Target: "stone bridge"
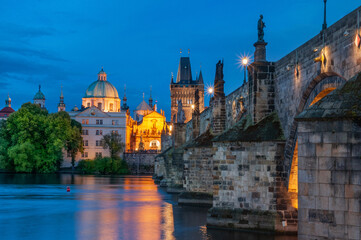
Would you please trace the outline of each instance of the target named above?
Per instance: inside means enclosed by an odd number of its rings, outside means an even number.
[[[266,42],[255,42],[256,49],[253,63],[247,67],[249,81],[227,96],[222,96],[223,86],[220,77],[216,75],[214,96],[211,100],[210,107],[201,113],[194,113],[191,121],[186,124],[174,123],[173,145],[157,158],[155,174],[164,178],[163,183],[171,189],[181,186],[185,192],[180,195],[180,203],[198,203],[212,206],[208,218],[208,225],[222,227],[256,229],[284,232],[296,232],[297,228],[298,192],[298,122],[296,118],[303,111],[341,86],[354,76],[361,72],[361,49],[356,40],[361,31],[360,26],[360,7],[276,62],[267,62],[266,57]],[[200,133],[198,137],[194,138],[195,131]]]

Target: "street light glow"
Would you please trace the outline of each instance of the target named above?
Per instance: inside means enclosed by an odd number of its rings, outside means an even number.
[[[192,104],[191,107],[193,110],[195,108],[194,104]]]
[[[214,89],[211,87],[208,88],[208,93],[211,94],[213,93]]]
[[[242,65],[246,66],[248,63],[248,58],[246,57],[245,56],[242,60]]]

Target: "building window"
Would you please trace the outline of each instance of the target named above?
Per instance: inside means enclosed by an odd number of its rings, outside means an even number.
[[[96,130],[96,135],[102,135],[102,130]]]
[[[88,158],[88,152],[84,152],[83,154],[82,152],[82,158]]]
[[[82,119],[82,124],[89,124],[89,120],[87,119]]]
[[[101,118],[100,120],[96,120],[96,124],[99,125],[103,125],[103,120]]]
[[[83,140],[83,146],[88,146],[88,140]]]
[[[103,141],[101,140],[96,140],[96,146],[103,146]]]
[[[102,107],[102,103],[98,103],[98,107],[101,111]]]
[[[84,130],[83,128],[82,133],[82,135],[89,135],[88,132],[88,130]]]
[[[102,152],[96,152],[96,158],[101,158],[102,156]]]
[[[118,134],[118,131],[117,130],[113,130],[112,133],[113,134]]]
[[[110,103],[109,107],[109,111],[113,111],[113,103]]]
[[[88,107],[90,107],[90,103],[88,101],[87,106]]]
[[[119,125],[118,120],[112,120],[112,125],[118,125],[118,123]]]

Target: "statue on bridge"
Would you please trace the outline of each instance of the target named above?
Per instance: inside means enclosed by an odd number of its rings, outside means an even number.
[[[184,122],[186,119],[182,104],[182,102],[180,99],[178,102],[177,120],[177,123],[184,123]]]
[[[266,26],[264,22],[263,21],[263,15],[260,15],[260,19],[258,21],[258,42],[264,42],[264,30],[263,30]]]

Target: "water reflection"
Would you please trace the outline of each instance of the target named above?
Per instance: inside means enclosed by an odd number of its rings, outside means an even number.
[[[150,177],[103,177],[72,175],[34,175],[20,174],[16,175],[0,174],[0,227],[1,239],[129,239],[150,240],[163,239],[167,240],[182,239],[207,239],[211,240],[224,239],[274,239],[274,236],[214,230],[205,228],[207,209],[177,206],[174,200],[175,195],[170,195],[158,188]],[[71,186],[71,193],[66,193],[66,186]],[[280,237],[276,239],[293,239]]]

